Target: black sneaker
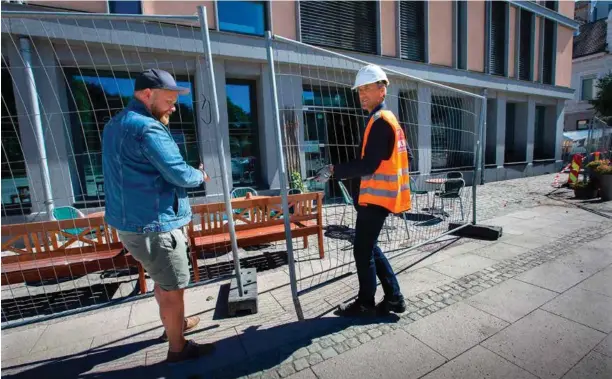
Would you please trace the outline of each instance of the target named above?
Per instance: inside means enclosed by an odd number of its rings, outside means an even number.
[[[187,340],[185,346],[181,352],[172,352],[168,351],[167,358],[166,362],[170,364],[175,364],[184,361],[196,359],[214,353],[215,349],[214,344],[199,344],[191,340]]]
[[[364,306],[355,300],[354,302],[343,304],[340,305],[335,313],[336,315],[344,317],[375,317],[377,314],[375,307],[368,307]]]
[[[406,304],[404,298],[402,297],[397,300],[389,300],[385,297],[376,307],[377,313],[383,315],[391,313],[389,312],[398,313],[402,313],[406,311]]]

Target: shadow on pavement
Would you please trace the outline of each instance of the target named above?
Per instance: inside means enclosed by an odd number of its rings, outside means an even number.
[[[21,370],[19,373],[3,376],[7,378],[44,378],[48,379],[59,378],[175,378],[197,379],[220,378],[234,378],[259,372],[273,367],[284,361],[299,349],[312,344],[312,339],[341,331],[352,325],[362,325],[384,323],[394,323],[400,319],[396,314],[384,317],[368,319],[353,319],[333,317],[324,317],[289,323],[265,329],[259,329],[260,326],[252,326],[246,329],[239,335],[221,339],[215,342],[216,350],[214,354],[200,359],[170,366],[162,362],[147,366],[143,366],[143,358],[136,360],[130,366],[130,359],[126,357],[158,344],[161,345],[155,351],[160,361],[164,359],[167,345],[159,344],[159,340],[155,338],[114,347],[101,347],[92,349],[87,352],[64,356],[57,358],[1,368],[4,370]],[[96,369],[105,372],[89,372]],[[203,334],[207,331],[198,331]]]

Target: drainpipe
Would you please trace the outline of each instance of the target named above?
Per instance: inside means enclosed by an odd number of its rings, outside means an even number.
[[[44,202],[49,220],[53,220],[53,215],[54,203],[52,195],[49,170],[44,138],[43,128],[38,98],[38,94],[32,66],[32,56],[29,38],[20,37],[20,51],[24,64],[25,73],[27,84],[26,95],[24,100],[30,104],[26,104],[26,109],[30,109],[29,117],[33,128],[34,128],[38,150],[40,157],[40,165],[44,195]]]

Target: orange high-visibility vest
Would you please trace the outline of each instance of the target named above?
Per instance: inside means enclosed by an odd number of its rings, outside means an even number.
[[[395,116],[391,111],[385,110],[381,110],[373,115],[370,119],[365,131],[361,155],[363,159],[370,131],[374,121],[382,117],[393,129],[395,137],[393,152],[390,159],[382,161],[380,165],[374,174],[362,177],[361,182],[359,200],[360,205],[365,206],[369,204],[383,207],[393,213],[400,213],[409,210],[411,206],[409,172],[409,162],[406,139],[404,133]]]

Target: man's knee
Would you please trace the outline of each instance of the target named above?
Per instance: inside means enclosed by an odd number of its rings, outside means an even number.
[[[167,291],[158,286],[156,286],[155,290],[158,298],[160,302],[160,305],[164,305],[173,306],[182,303],[184,298],[184,289],[182,289]]]

